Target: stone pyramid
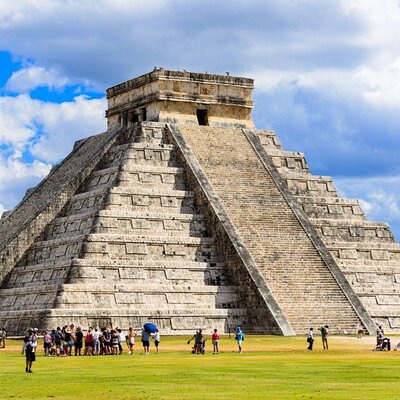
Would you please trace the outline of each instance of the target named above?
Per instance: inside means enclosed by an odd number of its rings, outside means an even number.
[[[107,131],[76,143],[72,152],[36,187],[28,190],[23,200],[0,220],[0,305],[0,324],[13,334],[20,334],[30,325],[47,328],[72,322],[83,327],[108,325],[140,328],[146,320],[155,322],[164,333],[184,334],[199,328],[231,331],[239,323],[246,331],[289,335],[302,334],[311,326],[328,324],[334,332],[354,332],[361,326],[371,334],[379,323],[392,332],[400,330],[400,248],[386,224],[367,221],[357,201],[339,198],[329,177],[311,176],[302,153],[284,152],[274,132],[255,129],[251,120],[253,80],[243,78],[157,69],[152,72],[108,89]]]

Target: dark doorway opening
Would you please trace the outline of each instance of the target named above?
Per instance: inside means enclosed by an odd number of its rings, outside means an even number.
[[[197,116],[198,124],[201,125],[208,125],[208,110],[206,109],[197,109]]]

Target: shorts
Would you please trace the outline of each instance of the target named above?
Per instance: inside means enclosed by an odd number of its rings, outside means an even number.
[[[32,362],[36,360],[35,353],[36,352],[28,351],[26,353],[26,359],[27,361],[31,361]]]
[[[69,341],[68,340],[67,345],[70,347],[74,346],[74,342],[73,341]]]
[[[48,349],[51,348],[51,343],[47,343],[45,341],[43,345],[44,349]]]
[[[242,340],[237,340],[237,343],[240,347],[242,344]]]
[[[155,340],[155,345],[157,348],[160,342],[157,340]]]
[[[85,347],[93,347],[93,342],[85,342]]]
[[[213,341],[213,345],[216,346],[220,345],[219,344],[219,342],[220,341],[217,340]]]
[[[142,343],[143,343],[143,347],[149,347],[150,345],[150,341],[148,340],[143,340]]]

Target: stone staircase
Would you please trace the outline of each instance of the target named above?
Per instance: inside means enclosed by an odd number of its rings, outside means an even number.
[[[304,333],[311,326],[315,327],[321,324],[328,324],[334,331],[341,332],[345,330],[353,332],[361,323],[354,309],[290,207],[241,129],[192,126],[179,125],[179,130],[188,146],[198,161],[214,193],[222,204],[231,222],[270,288],[273,295],[296,333]],[[324,198],[335,198],[336,192],[329,178],[316,178],[309,176],[307,180],[300,180],[299,175],[291,174],[291,188],[300,196],[313,192],[318,197],[323,192]],[[282,162],[279,143],[272,133],[258,131],[263,142],[274,148],[274,162]],[[286,160],[296,170],[307,170],[307,166],[299,153],[292,153]]]
[[[3,283],[0,292],[0,305],[9,311],[0,315],[0,324],[6,324],[8,332],[21,332],[29,325],[35,325],[39,319],[47,321],[47,327],[73,322],[84,327],[112,323],[124,328],[133,326],[138,330],[147,319],[156,322],[164,333],[192,333],[196,328],[227,330],[247,319],[246,305],[232,281],[229,272],[217,253],[214,238],[210,236],[204,217],[197,208],[193,193],[185,181],[183,166],[177,164],[174,147],[166,142],[164,124],[144,123],[123,133],[60,213],[47,227],[45,231],[31,247]]]
[[[377,325],[382,325],[386,332],[400,332],[400,246],[395,240],[387,224],[367,221],[365,216],[357,200],[343,199],[338,196],[330,178],[311,175],[303,154],[284,151],[273,131],[255,131],[265,150],[273,161],[280,174],[286,181],[293,194],[329,250],[366,309]]]

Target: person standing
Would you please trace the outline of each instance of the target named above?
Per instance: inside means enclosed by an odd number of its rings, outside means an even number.
[[[5,328],[3,328],[5,327],[1,328],[0,333],[0,343],[2,348],[5,348],[6,346],[6,341],[7,333]]]
[[[91,328],[89,328],[86,334],[85,339],[85,348],[84,355],[92,355],[93,353],[93,336]]]
[[[44,350],[44,354],[45,356],[49,356],[50,354],[50,350],[52,347],[52,338],[51,334],[47,331],[45,331],[44,335],[43,346]]]
[[[329,326],[327,325],[323,326],[321,326],[321,328],[319,330],[321,334],[323,347],[324,350],[328,350],[328,340]]]
[[[311,351],[313,350],[313,345],[314,341],[313,334],[314,334],[313,332],[313,328],[311,327],[308,332],[307,343],[308,341],[309,345],[307,349]]]
[[[377,345],[379,345],[384,336],[384,332],[382,326],[378,326],[378,328],[376,330],[376,335]]]
[[[214,329],[214,331],[212,335],[213,353],[214,354],[219,354],[219,342],[220,336],[216,329]]]
[[[241,353],[242,353],[242,343],[244,339],[244,335],[243,331],[242,331],[240,326],[237,326],[235,333],[235,339],[237,343],[238,347],[238,352]]]
[[[135,336],[138,335],[134,332],[132,327],[130,327],[128,332],[127,341],[129,349],[128,354],[132,354],[133,352],[133,348],[135,344]]]
[[[187,342],[189,345],[193,338],[195,342],[194,349],[194,353],[197,354],[202,354],[204,337],[202,333],[202,329],[198,329],[191,339]]]
[[[26,365],[25,372],[29,373],[33,373],[32,368],[32,364],[36,359],[35,354],[36,348],[38,343],[37,338],[35,331],[31,328],[27,331],[28,335],[24,337],[22,351],[21,355],[25,353],[26,359]]]
[[[93,338],[93,354],[95,355],[99,355],[100,353],[100,333],[97,328],[94,329]]]
[[[150,334],[143,326],[142,335],[142,340],[144,356],[149,354],[150,340]]]
[[[75,356],[81,356],[81,352],[83,345],[83,338],[84,336],[82,331],[80,327],[77,327],[75,337]]]
[[[156,353],[159,353],[160,334],[157,328],[156,331],[153,336],[156,349]]]

